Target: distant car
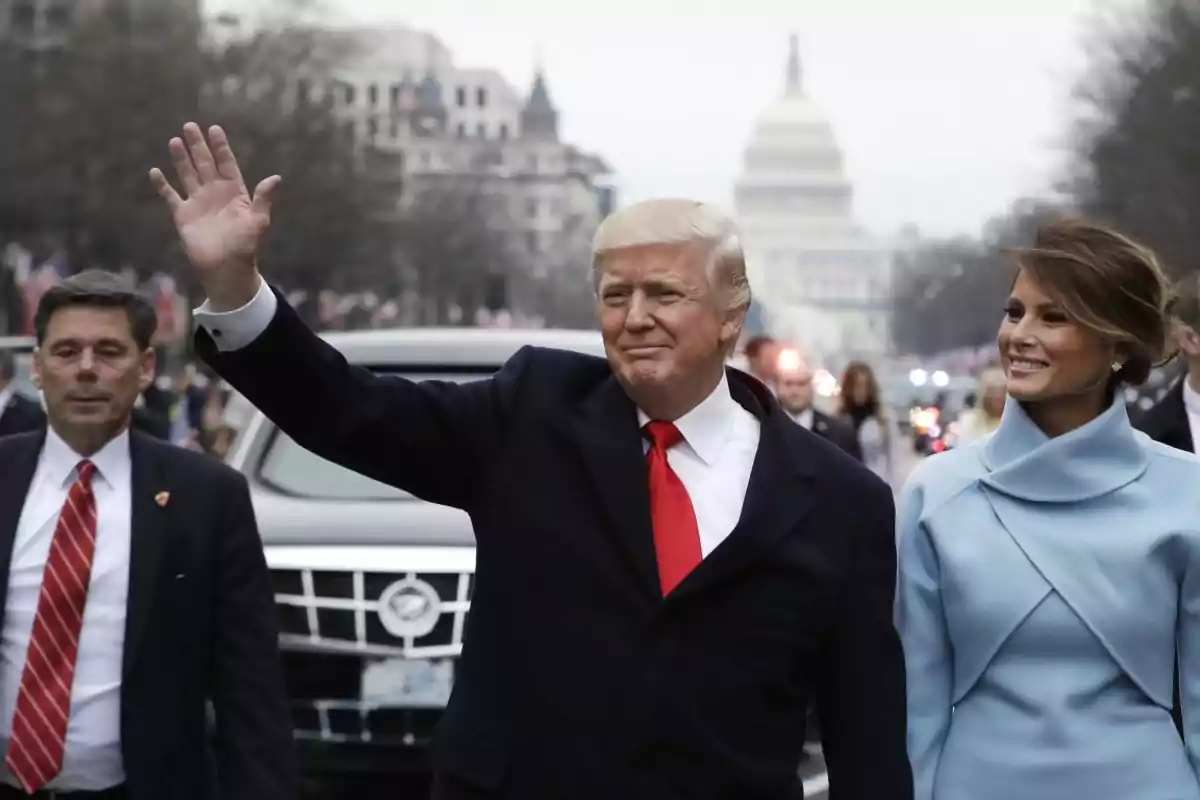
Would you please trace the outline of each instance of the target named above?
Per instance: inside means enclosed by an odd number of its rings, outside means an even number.
[[[302,762],[311,776],[427,770],[429,744],[452,687],[472,602],[476,542],[466,513],[427,502],[326,461],[301,447],[251,406],[244,426],[226,460],[248,478],[276,594],[281,626],[280,640]],[[484,378],[498,370],[522,345],[530,344],[604,355],[599,333],[579,331],[524,331],[447,328],[335,333],[324,337],[350,361],[379,373],[409,378],[463,381]]]

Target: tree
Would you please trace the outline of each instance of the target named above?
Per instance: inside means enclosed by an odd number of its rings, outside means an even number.
[[[1040,225],[1063,213],[1063,209],[1056,204],[1041,200],[1021,199],[1006,212],[988,221],[979,236],[920,241],[897,257],[896,282],[893,311],[893,338],[899,351],[929,356],[951,349],[984,345],[995,337],[1004,302],[1013,277],[1012,264],[1005,250],[1030,245]]]
[[[83,5],[61,46],[45,48],[14,46],[4,49],[0,78],[0,118],[20,122],[3,126],[0,145],[0,236],[26,238],[42,235],[67,248],[75,264],[116,268],[130,262],[150,272],[161,267],[173,233],[145,179],[151,156],[164,151],[166,139],[194,111],[199,88],[199,21],[171,3],[132,18],[121,3],[89,12]]]
[[[225,126],[249,186],[274,173],[283,177],[275,205],[271,230],[262,258],[270,267],[272,278],[291,289],[313,292],[328,288],[344,291],[369,287],[390,273],[389,254],[394,236],[378,213],[395,187],[372,178],[351,122],[338,114],[330,76],[338,61],[348,54],[344,44],[311,27],[294,24],[287,19],[243,34],[235,28],[227,32],[228,38],[207,48],[205,78],[201,101],[202,117]]]
[[[131,267],[142,276],[178,269],[183,259],[168,215],[149,187],[147,171],[153,164],[169,168],[166,143],[189,120],[226,126],[249,182],[275,172],[285,177],[277,197],[277,216],[264,255],[279,282],[297,289],[344,288],[368,282],[390,244],[389,233],[377,220],[378,187],[365,171],[356,139],[340,118],[329,93],[321,93],[337,60],[345,54],[307,23],[314,5],[306,0],[276,0],[254,26],[239,26],[227,18],[205,24],[175,3],[147,4],[148,10],[134,18],[122,13],[125,4],[102,5],[103,12],[81,13],[62,45],[50,49],[0,48],[0,118],[22,123],[0,126],[0,240],[45,237],[69,248],[71,266]]]
[[[1100,30],[1095,38],[1090,69],[1075,91],[1082,107],[1076,124],[1070,189],[1085,213],[1115,226],[1158,251],[1172,270],[1179,274],[1200,270],[1200,252],[1193,234],[1200,222],[1200,159],[1200,9],[1193,0],[1157,0],[1138,16],[1121,17],[1118,26]]]
[[[480,309],[495,310],[509,303],[508,285],[519,267],[513,235],[514,224],[502,193],[489,192],[485,181],[470,174],[445,174],[410,192],[393,224],[398,269],[395,287],[416,295],[422,303],[417,322],[424,325],[473,324]]]

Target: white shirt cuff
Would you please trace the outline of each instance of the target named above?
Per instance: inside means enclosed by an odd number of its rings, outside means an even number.
[[[267,329],[274,317],[278,306],[278,300],[266,282],[260,278],[260,285],[255,297],[242,307],[228,312],[217,312],[210,310],[208,300],[193,312],[194,320],[210,334],[219,351],[231,351],[240,349],[250,344]]]

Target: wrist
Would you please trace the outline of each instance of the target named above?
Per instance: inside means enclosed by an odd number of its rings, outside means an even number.
[[[234,279],[224,279],[219,282],[212,281],[204,287],[209,308],[212,312],[221,313],[240,310],[254,299],[262,286],[263,280],[257,269],[251,268]]]

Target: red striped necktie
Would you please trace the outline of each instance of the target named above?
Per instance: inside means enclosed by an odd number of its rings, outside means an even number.
[[[57,522],[45,570],[12,724],[12,732],[5,764],[30,795],[43,787],[61,771],[70,709],[71,689],[94,552],[96,528],[96,504],[91,482],[95,471],[94,464],[85,460],[77,466],[77,480],[71,486]]]

